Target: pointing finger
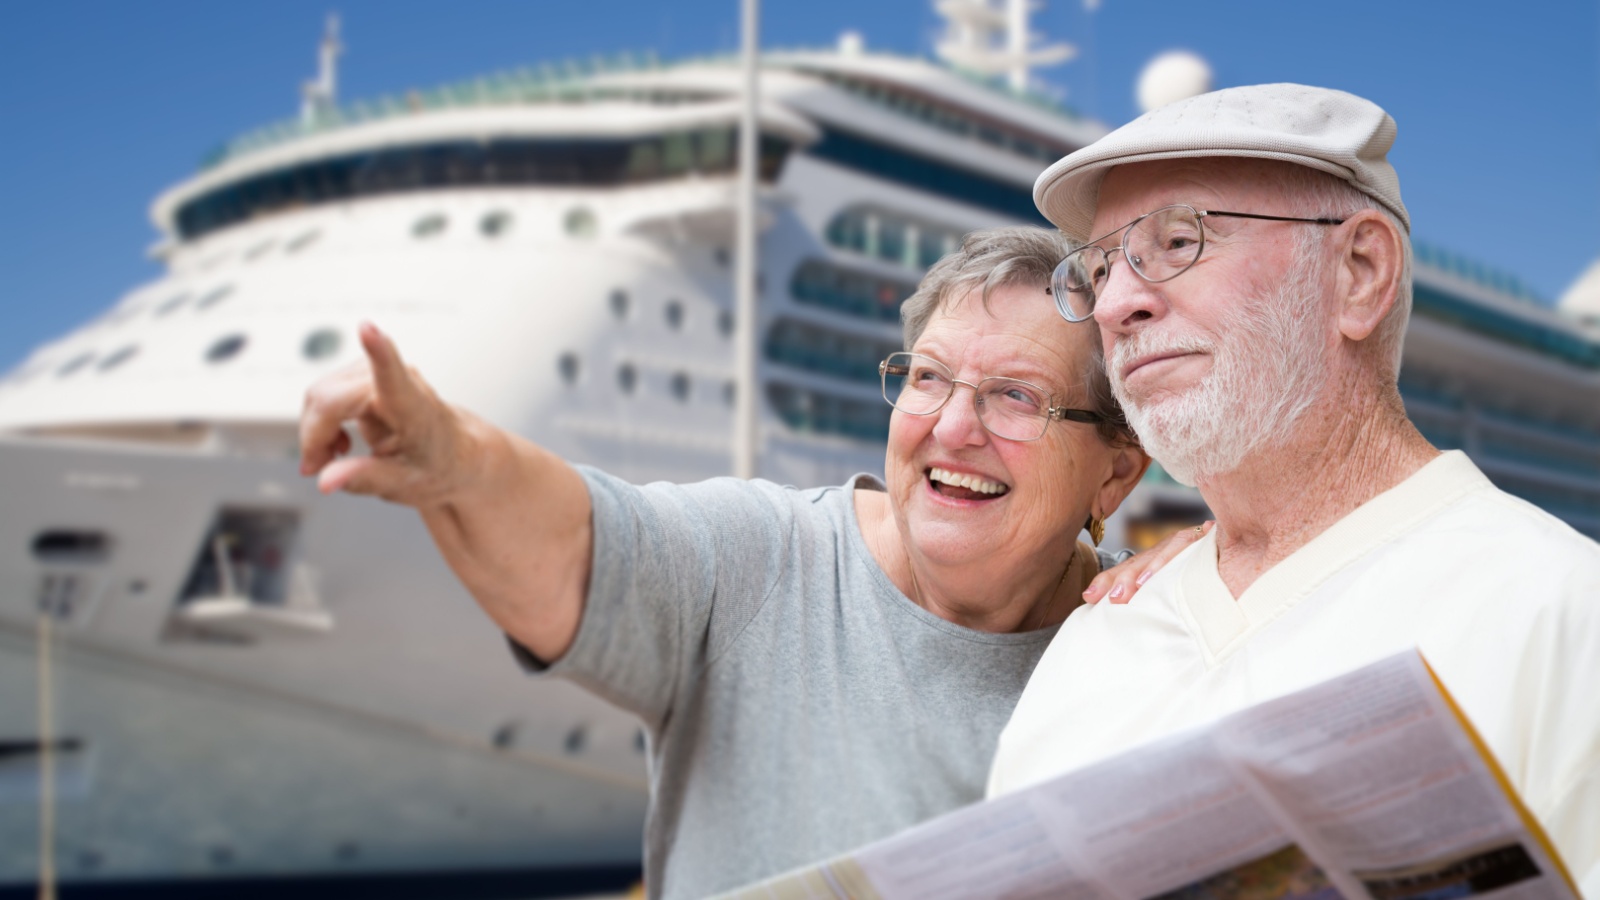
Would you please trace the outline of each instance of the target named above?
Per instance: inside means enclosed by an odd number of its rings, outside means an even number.
[[[408,407],[416,397],[417,389],[411,374],[392,339],[369,321],[361,323],[358,330],[360,341],[371,363],[374,384],[379,398],[385,404],[396,409],[402,410]]]

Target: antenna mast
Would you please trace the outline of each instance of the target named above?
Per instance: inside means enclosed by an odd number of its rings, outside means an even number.
[[[1035,46],[1039,36],[1029,30],[1029,17],[1044,6],[1042,0],[936,0],[935,9],[947,21],[947,31],[936,47],[939,57],[955,66],[987,76],[1003,76],[1014,91],[1022,92],[1031,86],[1031,69],[1060,64],[1074,58],[1078,52],[1073,45],[1065,43]]]
[[[302,92],[301,120],[303,125],[312,126],[320,119],[334,110],[336,103],[337,79],[337,61],[344,48],[339,39],[339,16],[330,13],[326,21],[324,35],[319,48],[319,65],[317,79],[303,83]]]

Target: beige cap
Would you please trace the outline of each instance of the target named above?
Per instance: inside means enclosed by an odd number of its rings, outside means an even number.
[[[1396,136],[1396,123],[1384,110],[1367,100],[1342,91],[1285,83],[1231,88],[1202,94],[1153,110],[1053,164],[1036,179],[1033,199],[1043,214],[1072,238],[1088,239],[1103,176],[1114,166],[1141,161],[1220,156],[1275,159],[1310,167],[1342,178],[1392,211],[1410,232],[1410,219],[1401,199],[1398,176],[1385,157]]]

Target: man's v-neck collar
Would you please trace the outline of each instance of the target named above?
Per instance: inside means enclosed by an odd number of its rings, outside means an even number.
[[[1253,634],[1293,606],[1355,560],[1408,531],[1466,493],[1493,486],[1462,451],[1449,451],[1438,456],[1399,484],[1366,502],[1263,574],[1236,600],[1219,575],[1215,533],[1208,534],[1197,544],[1182,573],[1179,610],[1199,642],[1208,668],[1219,665]]]

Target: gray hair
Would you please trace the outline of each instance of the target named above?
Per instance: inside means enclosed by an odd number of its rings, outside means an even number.
[[[1403,257],[1395,303],[1370,335],[1375,349],[1386,354],[1392,360],[1391,379],[1397,379],[1401,364],[1404,336],[1412,309],[1413,293],[1412,277],[1413,251],[1409,231],[1396,215],[1372,197],[1340,178],[1305,166],[1285,164],[1281,167],[1280,186],[1289,205],[1286,215],[1346,218],[1362,210],[1375,209],[1391,221],[1402,240]],[[1297,259],[1304,259],[1321,247],[1326,235],[1326,229],[1306,229],[1298,236]]]
[[[916,290],[900,307],[905,349],[910,352],[933,317],[981,287],[981,300],[987,311],[990,293],[997,288],[1016,286],[1039,287],[1039,301],[1046,304],[1052,273],[1061,259],[1078,245],[1056,231],[1030,226],[1011,226],[974,231],[966,236],[960,248],[942,258],[927,272]],[[1091,348],[1077,376],[1087,390],[1089,408],[1105,417],[1106,422],[1098,426],[1101,439],[1115,447],[1138,443],[1113,395],[1105,370],[1102,345],[1097,335],[1087,342]],[[1092,320],[1073,326],[1098,329]]]

